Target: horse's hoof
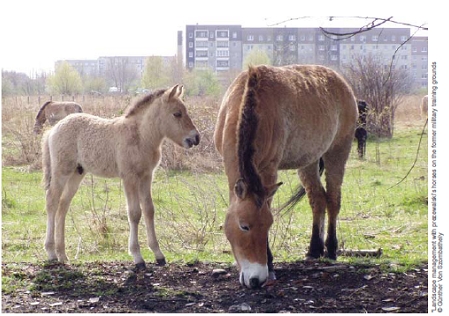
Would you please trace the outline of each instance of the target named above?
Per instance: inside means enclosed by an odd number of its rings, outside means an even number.
[[[166,265],[166,261],[165,258],[161,258],[163,259],[157,259],[156,261],[158,266],[164,266]]]
[[[146,269],[146,267],[145,262],[140,262],[142,263],[137,263],[135,266],[135,268],[136,272],[141,271],[145,271]]]

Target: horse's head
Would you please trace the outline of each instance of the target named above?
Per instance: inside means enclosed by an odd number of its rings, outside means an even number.
[[[175,85],[175,86],[165,91],[161,98],[162,104],[161,108],[163,108],[161,120],[162,127],[165,135],[175,143],[185,148],[190,148],[195,145],[198,145],[200,140],[200,134],[189,116],[185,105],[182,99],[183,91],[183,86]]]
[[[272,197],[281,183],[276,184],[268,188],[264,188],[265,191],[263,195],[253,193],[243,179],[239,179],[235,185],[233,195],[227,214],[224,228],[226,236],[229,241],[240,272],[239,282],[250,288],[256,288],[264,284],[267,280],[269,273],[267,263],[267,252],[268,232],[273,222],[273,218],[270,208],[270,201]]]

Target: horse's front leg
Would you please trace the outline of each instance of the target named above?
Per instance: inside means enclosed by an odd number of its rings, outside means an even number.
[[[141,210],[139,200],[139,195],[138,191],[139,183],[136,178],[128,178],[124,180],[124,188],[127,200],[127,204],[128,220],[130,229],[129,240],[129,252],[133,257],[136,268],[141,269],[145,269],[145,263],[142,256],[140,251],[140,247],[138,241],[138,226],[141,216]]]
[[[166,265],[165,255],[161,251],[159,245],[156,235],[154,221],[154,206],[151,195],[151,188],[152,176],[146,176],[141,179],[140,186],[140,192],[139,190],[140,199],[143,211],[145,224],[147,232],[148,244],[150,248],[153,252],[155,256],[158,265]]]

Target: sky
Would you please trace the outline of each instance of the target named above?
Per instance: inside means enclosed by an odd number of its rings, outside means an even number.
[[[229,0],[221,1],[187,0],[149,1],[137,0],[115,1],[82,0],[74,1],[58,0],[9,0],[0,2],[0,30],[1,34],[0,65],[3,70],[23,72],[31,76],[35,73],[53,71],[56,60],[73,59],[96,59],[101,56],[146,56],[155,55],[172,56],[176,54],[177,31],[181,30],[184,34],[186,24],[237,24],[246,27],[265,27],[274,25],[290,27],[357,27],[364,24],[365,20],[344,18],[349,16],[376,17],[386,18],[393,16],[395,20],[420,25],[429,21],[428,10],[404,10],[404,6],[392,1],[379,0],[369,5],[359,1],[305,1],[295,0],[257,1]],[[330,22],[329,16],[337,16]]]

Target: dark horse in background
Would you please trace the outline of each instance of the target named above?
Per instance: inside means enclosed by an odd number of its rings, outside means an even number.
[[[368,110],[368,104],[363,100],[358,100],[357,102],[359,114],[358,122],[357,127],[355,133],[355,138],[357,139],[358,145],[357,149],[359,158],[362,159],[365,157],[366,151],[367,132],[366,129],[366,118]]]

